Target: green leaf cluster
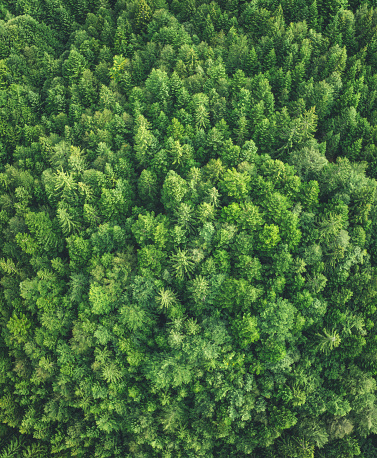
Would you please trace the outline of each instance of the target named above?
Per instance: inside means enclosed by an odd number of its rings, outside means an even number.
[[[174,0],[3,0],[0,6],[0,438],[0,457],[184,457],[377,457],[376,351],[377,289],[377,15],[374,2],[291,0],[216,1]]]

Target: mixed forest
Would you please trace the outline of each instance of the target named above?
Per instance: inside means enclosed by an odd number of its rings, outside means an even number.
[[[376,458],[377,446],[377,1],[337,0],[1,0],[0,13],[0,458],[242,458]]]

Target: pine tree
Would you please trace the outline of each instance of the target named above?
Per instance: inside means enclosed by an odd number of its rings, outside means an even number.
[[[172,268],[175,272],[176,279],[182,280],[186,277],[190,278],[192,272],[194,268],[194,263],[186,249],[182,251],[179,247],[177,252],[171,256],[170,260],[171,262]]]
[[[135,18],[135,25],[138,31],[144,32],[146,28],[146,27],[150,21],[152,16],[152,11],[149,5],[148,4],[145,0],[138,0]]]
[[[323,352],[327,353],[329,352],[340,345],[341,339],[338,333],[335,329],[330,330],[324,329],[322,334],[316,334],[320,339],[319,343],[318,344],[318,348]]]
[[[177,299],[175,293],[170,289],[165,289],[161,288],[158,294],[155,299],[157,304],[163,309],[169,309],[169,308],[177,303]]]

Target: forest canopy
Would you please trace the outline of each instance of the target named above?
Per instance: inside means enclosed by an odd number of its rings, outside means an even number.
[[[48,0],[2,0],[0,10],[0,458],[119,458],[242,458],[375,458],[377,454],[377,93],[377,5],[375,1],[337,0]]]

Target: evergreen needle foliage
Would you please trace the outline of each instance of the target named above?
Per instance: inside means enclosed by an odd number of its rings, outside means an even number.
[[[0,13],[0,458],[132,458],[242,458],[320,458],[377,458],[377,27],[376,1],[347,0],[1,0]]]

